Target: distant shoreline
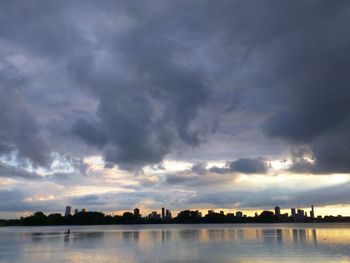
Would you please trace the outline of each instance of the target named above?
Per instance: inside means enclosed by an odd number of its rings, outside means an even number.
[[[278,222],[280,223],[155,223],[133,224],[100,224],[78,225],[24,225],[0,225],[0,228],[15,227],[27,228],[34,227],[64,227],[85,226],[135,226],[140,225],[145,226],[150,225],[205,225],[302,225],[300,224],[309,225],[322,225],[326,224],[337,225],[343,224],[341,225],[350,225],[350,222],[323,222],[291,223],[284,223]]]

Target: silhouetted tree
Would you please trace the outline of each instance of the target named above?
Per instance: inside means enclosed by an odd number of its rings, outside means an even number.
[[[264,223],[271,223],[276,221],[276,219],[274,213],[270,211],[263,211],[259,216],[258,218],[259,222]]]

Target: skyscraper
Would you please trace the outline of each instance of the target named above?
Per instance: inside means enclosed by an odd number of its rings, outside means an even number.
[[[165,209],[163,206],[162,209],[161,217],[164,221],[165,217]]]
[[[71,215],[71,206],[66,206],[65,215],[66,217]]]
[[[314,211],[314,207],[312,204],[311,207],[310,216],[313,220],[315,217]]]

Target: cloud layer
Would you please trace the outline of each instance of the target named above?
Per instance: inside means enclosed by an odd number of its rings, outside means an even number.
[[[140,1],[136,2],[124,1],[64,1],[54,2],[17,0],[0,5],[0,176],[15,181],[12,191],[19,191],[19,184],[48,175],[43,181],[52,181],[63,185],[74,182],[75,186],[83,185],[85,179],[104,184],[106,171],[96,173],[92,165],[85,167],[83,161],[93,156],[101,156],[105,169],[127,173],[129,177],[140,176],[146,167],[161,165],[169,159],[196,164],[192,168],[145,173],[142,187],[152,187],[158,184],[180,186],[199,194],[194,200],[216,200],[215,194],[204,188],[211,184],[219,193],[226,192],[222,182],[234,183],[239,173],[253,176],[260,174],[268,175],[271,169],[270,159],[289,160],[293,163],[283,171],[291,176],[303,173],[325,175],[350,172],[350,99],[349,74],[350,38],[348,27],[350,20],[350,4],[347,0],[294,2],[249,1]],[[106,203],[93,193],[86,193],[87,197],[81,200],[62,196],[62,200]],[[20,197],[31,191],[22,185]],[[57,162],[65,167],[56,170]],[[218,167],[215,162],[227,163]]]

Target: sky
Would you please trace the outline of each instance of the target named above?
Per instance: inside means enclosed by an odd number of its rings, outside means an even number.
[[[346,0],[272,1],[229,0],[97,1],[14,1],[0,2],[0,217],[9,218],[40,211],[47,213],[63,212],[66,205],[81,209],[117,213],[139,207],[142,214],[165,207],[173,211],[185,209],[219,209],[227,211],[260,211],[265,209],[316,206],[316,214],[337,214],[350,215],[350,148],[350,2]]]

